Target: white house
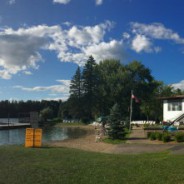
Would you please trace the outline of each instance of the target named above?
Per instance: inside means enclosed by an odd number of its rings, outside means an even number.
[[[161,98],[163,101],[163,121],[169,122],[167,121],[173,122],[177,122],[184,123],[184,95],[178,95],[180,96],[166,97]]]

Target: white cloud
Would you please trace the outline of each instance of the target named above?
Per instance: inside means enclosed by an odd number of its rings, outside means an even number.
[[[96,5],[100,5],[103,4],[103,0],[94,0],[96,1]]]
[[[40,49],[45,49],[49,43],[49,38],[51,34],[53,34],[59,30],[60,30],[60,28],[56,26],[51,27],[45,26],[34,26],[36,27],[26,28],[21,28],[17,30],[14,30],[10,28],[8,28],[0,30],[0,68],[1,66],[0,73],[0,77],[6,79],[10,79],[12,75],[16,74],[21,71],[27,71],[31,68],[38,69],[39,64],[38,66],[39,61],[42,61],[42,57],[39,52]]]
[[[122,60],[125,55],[124,53],[124,49],[123,42],[121,41],[113,40],[109,42],[102,42],[98,44],[92,45],[84,49],[85,56],[86,55],[93,55],[93,56],[97,61],[101,61],[102,60],[111,58],[112,59],[118,59]]]
[[[69,88],[70,86],[70,82],[71,84],[70,80],[56,80],[56,81],[61,83],[65,86]]]
[[[16,3],[16,1],[14,0],[9,0],[8,4],[9,2],[9,5],[12,5]]]
[[[79,26],[75,25],[71,27],[64,29],[58,25],[54,26],[40,25],[37,26],[20,28],[16,30],[9,28],[0,29],[0,77],[6,79],[10,79],[14,75],[21,71],[26,74],[31,74],[29,71],[31,68],[38,69],[40,61],[44,61],[40,53],[40,50],[55,51],[59,60],[63,62],[73,62],[79,65],[84,65],[89,56],[89,55],[93,55],[97,62],[100,60],[108,58],[115,58],[122,59],[123,55],[123,40],[117,40],[105,41],[104,38],[108,31],[112,29],[115,23],[108,21],[106,21],[103,23],[92,26]],[[33,90],[37,90],[41,88],[36,88]]]
[[[53,0],[54,3],[67,4],[71,1],[69,0]]]
[[[143,52],[159,52],[163,49],[159,46],[154,46],[154,41],[157,40],[168,40],[178,44],[184,44],[184,38],[180,37],[179,34],[170,29],[166,28],[163,24],[159,23],[145,24],[136,22],[132,22],[134,23],[131,23],[131,31],[134,36],[133,38],[131,37],[127,37],[131,35],[129,34],[123,33],[123,38],[128,40],[129,42],[131,39],[131,48],[137,52],[138,53],[145,51]]]
[[[66,4],[67,4],[72,0],[53,0],[53,3]],[[95,0],[95,4],[98,5],[102,5],[103,4],[103,0]],[[9,0],[12,1],[16,1],[14,0]]]
[[[29,35],[25,36],[26,35],[19,36],[14,34],[8,35],[6,35],[0,34],[0,65],[3,69],[4,70],[0,70],[0,76],[5,79],[6,79],[10,78],[12,74],[16,74],[18,72],[22,70],[26,70],[29,68],[34,68],[36,69],[38,67],[37,62],[43,59],[42,58],[41,56],[38,52],[39,49],[44,46],[45,42],[44,38],[39,38],[33,35]]]
[[[160,23],[144,24],[136,22],[132,22],[134,23],[131,23],[132,28],[132,32],[136,34],[139,34],[144,35],[150,38],[164,40],[169,40],[173,41],[177,43],[184,44],[184,38],[181,38],[178,33],[177,33],[172,30],[167,28],[162,24]]]
[[[32,72],[28,71],[24,71],[22,72],[26,75],[32,75]]]
[[[122,36],[123,36],[124,39],[129,39],[131,37],[129,33],[125,32],[124,32]]]
[[[107,21],[104,23],[93,26],[88,26],[84,27],[80,26],[73,26],[68,32],[68,36],[70,43],[69,42],[70,46],[72,46],[79,47],[79,49],[81,45],[90,45],[94,43],[98,43],[102,41],[107,30],[110,30],[114,25],[114,23],[109,21]]]
[[[175,83],[171,85],[174,89],[179,89],[184,90],[184,80],[180,81],[179,83]]]
[[[67,22],[63,22],[63,25],[67,26],[71,26],[73,24],[71,22],[65,21]]]
[[[60,98],[59,96],[59,99],[63,98],[64,99],[68,98],[69,96],[69,90],[70,84],[70,80],[58,80],[56,81],[62,84],[47,86],[41,86],[29,87],[19,86],[15,86],[13,87],[24,91],[31,92],[41,92],[48,91],[48,95],[50,96],[52,95],[56,96],[60,95],[62,97]]]
[[[132,42],[132,49],[136,51],[138,53],[142,51],[149,52],[151,52],[152,49],[151,48],[152,45],[149,39],[143,35],[136,35]]]
[[[94,26],[73,26],[67,30],[63,30],[57,37],[54,37],[55,42],[54,43],[50,45],[49,49],[57,51],[58,55],[58,57],[61,61],[68,62],[74,62],[78,64],[79,65],[84,65],[84,64],[89,56],[90,55],[95,54],[94,49],[104,41],[104,37],[106,33],[112,29],[115,23],[108,21],[105,22]],[[95,55],[100,55],[99,50],[95,51],[99,53]],[[93,53],[89,53],[90,50],[93,50]],[[106,54],[110,54],[107,51]],[[98,57],[94,59],[98,60]]]
[[[0,70],[0,77],[4,79],[10,79],[11,77],[11,75],[8,71],[4,70]]]

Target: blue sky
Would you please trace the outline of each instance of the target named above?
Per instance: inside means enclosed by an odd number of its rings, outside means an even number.
[[[152,74],[156,80],[160,80],[167,84],[171,84],[175,87],[184,89],[184,77],[183,73],[184,63],[184,24],[183,26],[184,13],[183,9],[184,5],[184,0],[81,0],[0,0],[0,100],[16,100],[67,99],[69,90],[69,81],[74,74],[78,65],[83,67],[89,55],[93,55],[97,63],[101,60],[108,58],[120,59],[122,63],[126,64],[134,60],[140,61],[151,70]]]

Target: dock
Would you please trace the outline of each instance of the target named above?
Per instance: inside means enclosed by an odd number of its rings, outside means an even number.
[[[0,123],[0,130],[2,130],[15,129],[20,128],[26,128],[31,127],[30,123]]]

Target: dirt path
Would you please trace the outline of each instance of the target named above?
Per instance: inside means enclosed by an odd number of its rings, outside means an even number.
[[[94,127],[90,126],[86,127],[79,127],[81,128],[85,128],[88,134],[83,137],[75,139],[69,139],[62,141],[56,141],[48,143],[49,146],[58,147],[64,147],[82,149],[82,150],[107,153],[122,154],[130,154],[147,153],[151,153],[168,151],[168,149],[171,153],[178,154],[184,154],[184,144],[175,144],[171,143],[167,144],[156,141],[151,141],[147,139],[145,134],[143,130],[139,129],[134,129],[126,143],[115,145],[102,142],[96,142],[95,139],[95,132]]]

